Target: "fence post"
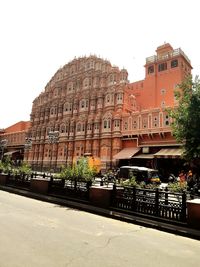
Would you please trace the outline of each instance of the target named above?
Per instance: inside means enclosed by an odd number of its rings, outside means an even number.
[[[134,212],[136,209],[136,186],[133,186],[132,189],[132,199],[131,208]]]
[[[155,193],[155,211],[154,211],[156,216],[158,216],[159,212],[159,190],[160,189],[156,188]]]
[[[51,174],[49,182],[49,186],[48,190],[51,191],[53,183],[53,176]]]
[[[186,194],[185,190],[182,194],[182,203],[181,208],[182,206],[181,212],[181,216],[180,217],[181,221],[184,221],[182,222],[186,221],[186,200],[187,197]]]
[[[114,182],[113,187],[113,188],[111,196],[111,205],[115,205],[114,204],[116,197],[116,185]]]
[[[166,187],[165,190],[165,205],[168,205],[168,187]]]

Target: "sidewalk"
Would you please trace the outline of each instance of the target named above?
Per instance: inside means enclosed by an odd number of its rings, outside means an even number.
[[[116,211],[102,208],[91,205],[86,202],[82,201],[83,202],[74,201],[53,196],[39,194],[35,193],[25,190],[4,186],[0,186],[0,190],[3,190],[12,193],[18,194],[23,196],[32,198],[60,205],[78,209],[108,217],[111,218],[120,220],[156,229],[177,235],[178,235],[195,239],[200,240],[200,231],[190,228],[186,226],[176,225],[158,221],[145,218]]]

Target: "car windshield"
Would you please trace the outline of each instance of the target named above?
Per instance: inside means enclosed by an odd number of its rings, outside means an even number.
[[[137,181],[148,181],[150,179],[155,178],[159,178],[159,175],[157,170],[149,169],[145,167],[140,167],[134,166],[136,167],[132,167],[126,166],[128,167],[122,167],[120,168],[119,177],[122,178],[126,178],[126,179],[130,178],[134,176],[135,177]]]

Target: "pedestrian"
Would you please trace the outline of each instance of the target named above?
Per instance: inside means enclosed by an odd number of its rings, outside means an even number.
[[[187,184],[190,189],[194,186],[194,183],[193,174],[191,170],[189,170],[187,176]]]
[[[184,170],[180,170],[182,171],[180,172],[178,178],[179,176],[179,179],[180,183],[184,183],[186,180],[186,173],[185,175]]]

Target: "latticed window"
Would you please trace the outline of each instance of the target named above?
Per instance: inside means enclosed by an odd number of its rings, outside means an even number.
[[[144,118],[143,121],[143,128],[147,128],[147,118]]]
[[[99,129],[99,123],[95,123],[94,125],[94,129],[97,130]]]
[[[77,132],[80,132],[81,130],[81,124],[79,124],[81,123],[77,124]]]
[[[128,122],[124,122],[124,130],[127,130],[128,128]]]
[[[135,120],[133,120],[133,129],[136,129],[137,127],[137,121]]]
[[[87,130],[91,131],[92,129],[92,124],[88,124],[87,126]]]
[[[148,74],[154,73],[154,66],[152,65],[148,67]]]
[[[85,124],[83,122],[82,126],[82,130],[84,133],[85,129]]]
[[[168,114],[167,113],[164,117],[164,122],[165,126],[171,125],[170,124],[170,119]]]
[[[118,93],[117,96],[117,100],[122,100],[122,93]]]
[[[162,63],[158,65],[158,71],[160,72],[166,70],[167,70],[167,63],[165,62],[166,63]]]
[[[115,128],[119,128],[120,126],[120,120],[115,120],[114,122],[114,126]]]
[[[178,66],[178,60],[176,59],[174,60],[172,60],[171,63],[171,68],[179,67]]]
[[[110,129],[111,127],[111,120],[109,119],[105,119],[103,122],[103,128],[106,129]]]

